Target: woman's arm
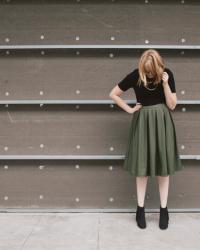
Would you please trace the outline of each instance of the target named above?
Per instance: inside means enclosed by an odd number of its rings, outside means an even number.
[[[135,105],[133,108],[128,105],[120,96],[124,91],[121,90],[118,86],[117,84],[111,91],[109,95],[112,100],[120,107],[125,111],[131,114],[132,113],[133,113],[142,107],[142,105],[140,104]]]
[[[172,93],[170,87],[168,83],[169,77],[169,76],[166,71],[165,73],[164,71],[163,75],[162,80],[163,78],[163,86],[166,102],[167,105],[171,110],[175,109],[177,102],[177,98],[176,93]]]

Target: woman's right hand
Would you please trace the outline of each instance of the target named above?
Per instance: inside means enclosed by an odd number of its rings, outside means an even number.
[[[132,107],[128,113],[132,114],[142,108],[142,104],[138,103],[136,103],[136,104],[133,108]]]

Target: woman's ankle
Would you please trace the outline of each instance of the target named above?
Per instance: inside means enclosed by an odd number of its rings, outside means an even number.
[[[167,207],[167,205],[164,205],[164,206],[160,204],[160,207],[164,209],[168,208]]]
[[[138,207],[144,207],[144,204],[137,204]]]

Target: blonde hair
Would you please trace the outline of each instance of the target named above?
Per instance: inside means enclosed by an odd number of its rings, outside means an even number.
[[[164,71],[164,61],[160,54],[154,49],[149,49],[143,52],[139,61],[138,67],[139,71],[139,75],[138,84],[140,85],[142,81],[146,87],[147,85],[147,80],[146,75],[149,71],[153,75],[155,84],[159,84],[160,83],[162,79],[162,75]]]

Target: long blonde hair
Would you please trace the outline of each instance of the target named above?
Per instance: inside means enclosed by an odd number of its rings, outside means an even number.
[[[155,84],[159,84],[160,83],[162,79],[162,75],[164,71],[164,60],[158,52],[154,49],[149,49],[145,51],[144,51],[139,61],[138,67],[139,71],[139,75],[138,84],[140,85],[142,81],[145,86],[148,86],[146,74],[150,71],[153,76]]]

